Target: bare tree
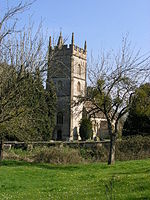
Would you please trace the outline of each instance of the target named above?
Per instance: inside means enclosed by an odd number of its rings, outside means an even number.
[[[24,30],[18,32],[16,29],[16,18],[18,14],[23,12],[30,7],[32,3],[28,3],[22,4],[22,2],[15,6],[10,8],[6,12],[1,18],[0,23],[0,124],[1,130],[0,135],[1,139],[0,152],[0,159],[2,158],[3,140],[3,128],[7,122],[9,122],[15,118],[16,118],[26,111],[25,99],[22,98],[28,89],[26,86],[22,89],[21,85],[28,77],[30,73],[35,73],[36,69],[40,69],[40,71],[44,71],[47,66],[47,51],[45,50],[45,46],[43,36],[41,29],[41,23],[37,31],[34,35],[32,29],[32,24],[28,28],[24,28]],[[10,20],[13,20],[13,22],[9,23]]]
[[[11,7],[7,9],[3,16],[0,16],[0,46],[2,42],[2,41],[6,36],[11,34],[15,32],[16,30],[17,18],[18,14],[22,13],[23,12],[28,9],[32,5],[33,1],[31,2],[26,2],[23,4],[21,0],[20,3],[19,3],[15,6]],[[8,22],[13,21],[10,23]]]
[[[3,109],[6,108],[7,103],[9,103],[13,98],[14,97],[18,96],[19,97],[15,100],[18,101],[22,98],[22,93],[23,95],[24,91],[18,91],[18,88],[21,82],[25,79],[26,79],[28,74],[34,74],[36,70],[36,69],[40,69],[42,71],[44,70],[47,63],[47,54],[45,50],[42,34],[40,34],[40,27],[37,32],[33,37],[32,33],[32,29],[29,27],[14,38],[14,36],[12,37],[7,37],[7,41],[5,41],[5,45],[4,43],[5,49],[4,47],[2,53],[0,56],[0,82],[1,102],[1,106]],[[18,110],[11,112],[6,112],[2,110],[1,109],[0,118],[0,123],[4,123],[2,122],[9,120],[15,116],[18,111]]]
[[[135,52],[131,47],[131,45],[128,41],[126,36],[123,40],[122,47],[118,54],[114,55],[113,52],[106,54],[103,53],[96,64],[91,64],[89,71],[89,78],[91,82],[91,86],[87,95],[86,100],[91,102],[92,104],[91,110],[89,112],[93,113],[102,112],[105,116],[107,120],[109,134],[110,136],[110,150],[109,155],[108,164],[111,164],[115,162],[115,153],[116,139],[118,131],[119,125],[119,120],[127,113],[129,109],[131,104],[131,100],[136,88],[143,82],[147,80],[147,70],[150,69],[150,56],[145,55],[141,56],[139,51]]]

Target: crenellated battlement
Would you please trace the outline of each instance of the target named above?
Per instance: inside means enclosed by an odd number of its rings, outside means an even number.
[[[87,55],[87,51],[86,50],[75,45],[73,45],[73,46],[72,50],[73,48],[72,54],[78,57],[82,57],[82,58],[86,59]]]
[[[51,38],[50,36],[49,47],[50,52],[56,51],[59,50],[59,53],[57,54],[61,54],[68,55],[66,54],[72,55],[83,58],[84,59],[86,59],[87,55],[87,51],[86,42],[85,40],[84,48],[81,48],[74,44],[74,33],[72,33],[72,39],[71,44],[67,45],[68,44],[64,44],[62,36],[61,32],[60,34],[57,45],[53,47],[51,45]]]

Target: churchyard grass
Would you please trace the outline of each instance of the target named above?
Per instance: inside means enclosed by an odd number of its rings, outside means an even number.
[[[81,200],[91,200],[98,199],[96,200],[115,199],[127,200],[140,199],[150,199],[150,159],[145,160],[141,160],[118,162],[113,166],[109,166],[105,163],[98,163],[71,165],[54,165],[39,163],[41,164],[30,163],[19,161],[2,161],[0,168],[0,199],[3,200],[53,200]]]

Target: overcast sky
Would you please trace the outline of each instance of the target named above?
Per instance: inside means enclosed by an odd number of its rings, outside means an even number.
[[[62,30],[63,36],[68,37],[68,44],[71,39],[71,33],[74,32],[75,36],[75,42],[78,46],[83,47],[84,45],[84,41],[87,40],[87,46],[89,55],[93,51],[94,55],[98,55],[98,52],[102,49],[108,50],[111,49],[116,49],[120,46],[121,42],[122,36],[129,32],[129,38],[132,42],[133,46],[136,46],[137,49],[141,48],[141,52],[146,52],[150,51],[150,0],[37,0],[32,6],[30,10],[25,13],[20,19],[21,25],[28,22],[27,21],[29,14],[32,15],[32,20],[35,21],[35,25],[37,25],[41,18],[41,16],[44,21],[44,31],[48,30],[48,34],[51,35],[55,34],[55,37],[58,37],[60,30]],[[20,0],[9,0],[8,2],[14,5]],[[0,8],[4,8],[2,3],[6,2],[6,0],[1,0]]]

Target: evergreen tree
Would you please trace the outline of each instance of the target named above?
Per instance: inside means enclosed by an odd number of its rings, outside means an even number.
[[[18,117],[16,117],[5,124],[5,133],[7,133],[7,137],[10,141],[10,139],[22,141],[32,141],[47,140],[51,139],[54,126],[55,108],[56,98],[55,92],[52,87],[49,88],[51,88],[50,92],[46,91],[43,86],[40,72],[37,68],[35,76],[24,72],[24,76],[26,76],[26,80],[24,77],[24,79],[20,84],[18,88],[19,92],[23,91],[22,98],[22,100],[18,106],[22,107],[23,111]]]
[[[50,119],[48,116],[48,106],[46,102],[46,100],[45,91],[43,86],[41,76],[40,77],[40,72],[37,68],[35,77],[33,78],[32,93],[33,94],[29,94],[29,98],[30,108],[31,115],[32,125],[31,129],[34,136],[35,134],[37,140],[48,140],[51,138],[51,134]],[[31,137],[35,138],[33,136]]]
[[[123,131],[123,133],[121,133],[125,136],[130,135],[142,134],[140,135],[150,135],[150,84],[148,83],[145,84],[140,86],[136,91],[134,96],[132,100],[132,104],[127,118],[124,124]]]
[[[92,123],[91,123],[90,119],[84,116],[81,120],[80,123],[80,130],[79,130],[82,141],[83,140],[91,139],[93,135],[92,127]]]
[[[51,83],[50,82],[49,89],[50,90],[45,90],[42,84],[42,79],[40,75],[40,71],[38,69],[36,72],[36,75],[34,83],[34,91],[35,93],[32,100],[35,105],[33,111],[33,119],[35,120],[35,124],[34,128],[35,128],[38,134],[42,136],[42,140],[47,140],[51,139],[55,123],[55,116],[56,100],[56,96],[53,84]]]
[[[48,111],[48,116],[50,124],[50,132],[52,133],[54,129],[55,125],[56,109],[56,103],[57,97],[56,95],[54,83],[51,81],[49,82],[49,86],[45,91],[45,100],[47,105]]]

